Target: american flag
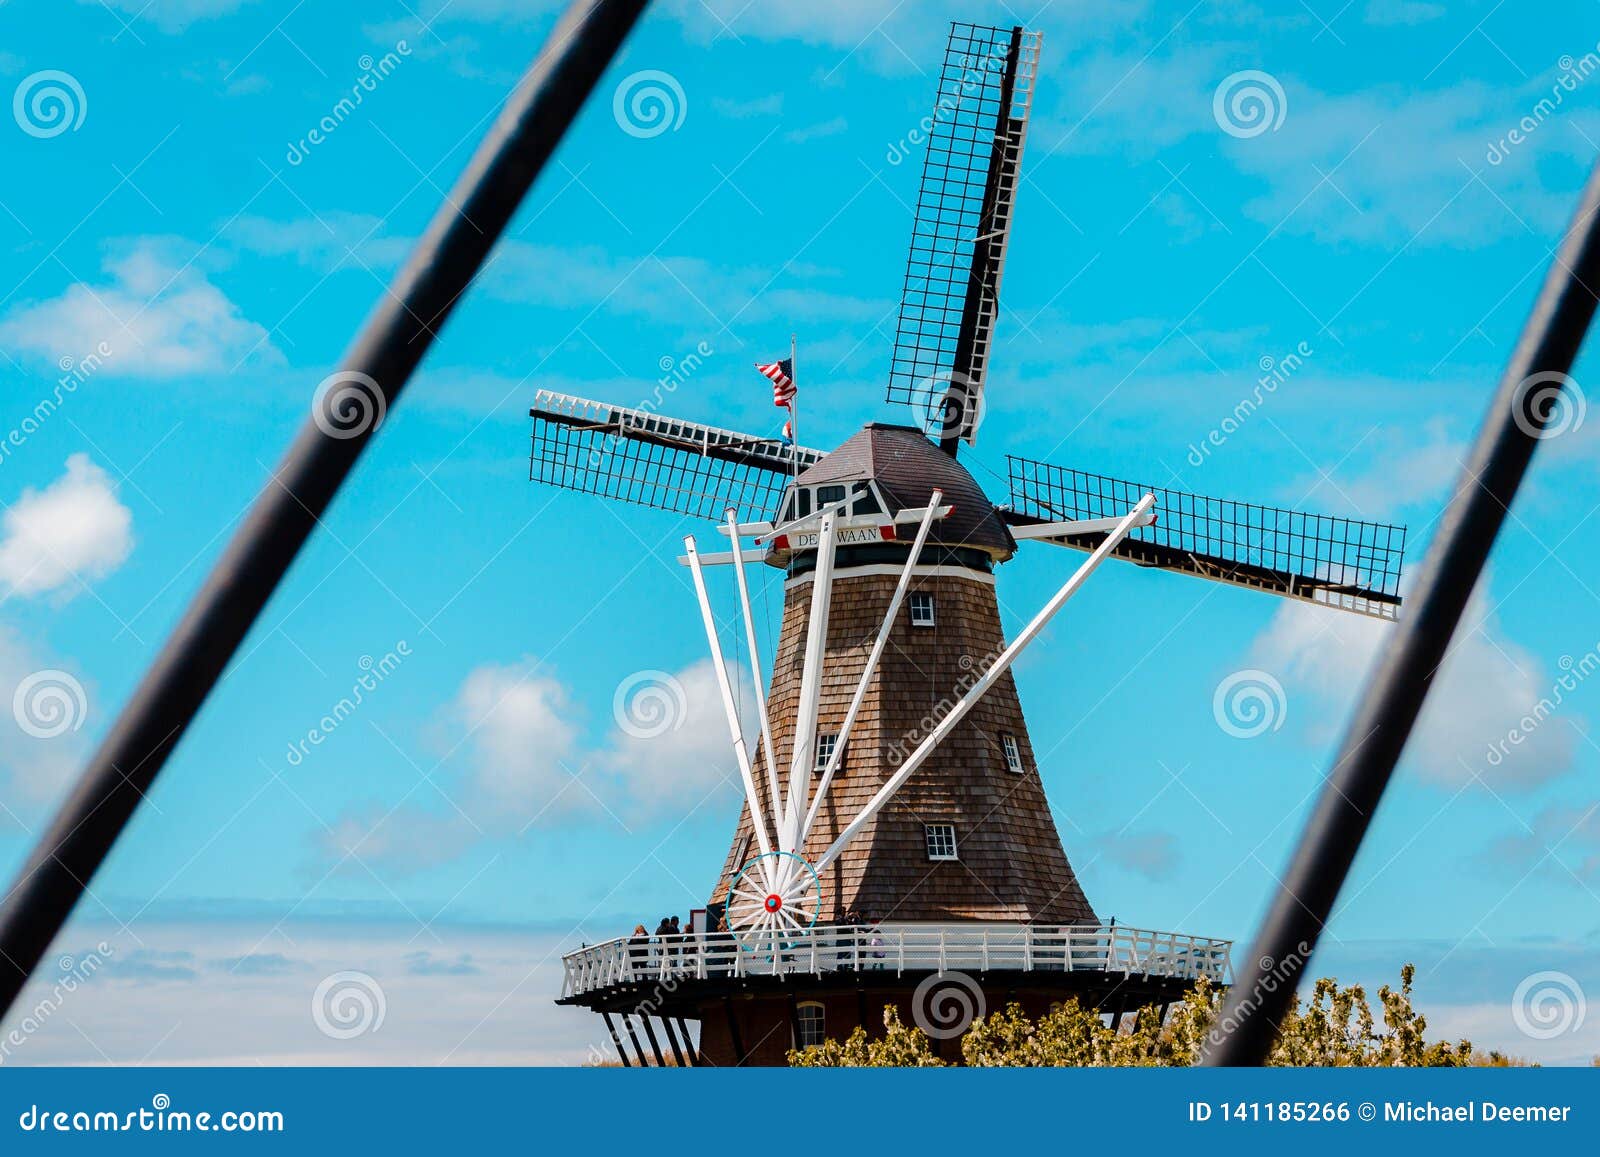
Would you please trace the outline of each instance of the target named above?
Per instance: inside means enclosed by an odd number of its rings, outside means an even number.
[[[791,406],[798,390],[792,378],[793,368],[792,359],[786,359],[776,362],[756,365],[757,371],[774,383],[773,394],[774,406],[784,408]]]

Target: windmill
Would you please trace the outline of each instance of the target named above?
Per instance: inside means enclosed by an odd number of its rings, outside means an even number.
[[[1228,980],[1228,942],[1102,923],[1077,881],[1048,807],[1010,666],[1104,561],[1115,559],[1389,620],[1398,614],[1403,528],[1179,492],[1009,455],[1007,502],[993,503],[959,457],[979,436],[1001,283],[1041,42],[1036,31],[953,24],[927,142],[886,400],[917,415],[916,425],[871,422],[831,452],[542,390],[532,406],[532,480],[710,520],[728,549],[703,552],[691,535],[681,561],[691,572],[743,789],[742,815],[708,906],[713,925],[658,944],[619,939],[568,955],[562,1001],[601,1011],[624,1064],[630,1063],[612,1016],[620,1016],[639,1063],[648,1063],[633,1026],[638,1019],[660,1064],[657,1018],[679,1063],[780,1063],[787,1049],[881,1023],[882,1008],[899,1006],[937,1040],[957,1036],[973,1013],[1014,1000],[1037,1012],[1068,993],[1111,1014],[1176,996],[1199,976]],[[994,571],[1029,541],[1058,545],[1089,555],[1012,641],[1002,635]],[[713,567],[731,568],[755,683],[760,739],[748,751],[706,581]],[[785,572],[784,612],[770,679],[764,679],[745,568],[762,563]],[[702,1024],[698,1047],[690,1041],[688,1019]]]

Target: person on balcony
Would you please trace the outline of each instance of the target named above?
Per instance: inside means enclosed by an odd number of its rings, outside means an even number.
[[[647,967],[649,952],[649,937],[644,924],[637,924],[629,941],[629,953],[630,967],[635,980],[643,975]]]

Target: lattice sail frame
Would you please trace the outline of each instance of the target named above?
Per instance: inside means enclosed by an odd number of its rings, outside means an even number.
[[[1008,455],[1011,509],[1003,514],[1012,525],[1109,517],[1128,507],[1131,496],[1154,492],[1158,522],[1132,531],[1113,554],[1142,565],[1181,572],[1383,619],[1396,620],[1400,603],[1399,580],[1406,533],[1403,527],[1346,518],[1311,514],[1139,484]],[[1102,533],[1055,540],[1080,549],[1091,550],[1105,537]]]
[[[529,414],[533,420],[529,480],[721,522],[728,508],[737,509],[741,521],[765,518],[777,509],[783,493],[795,473],[820,461],[824,453],[784,442],[670,417],[645,409],[634,409],[540,389]]]
[[[927,431],[951,453],[957,441],[974,442],[978,425],[1022,154],[1042,38],[1038,32],[955,23],[952,28],[940,77],[919,189],[887,396],[888,401],[910,405]]]

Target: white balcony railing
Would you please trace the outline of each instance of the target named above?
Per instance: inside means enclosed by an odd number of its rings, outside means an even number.
[[[1223,984],[1231,980],[1230,941],[1125,927],[962,923],[958,924],[882,924],[874,926],[823,926],[762,941],[722,933],[613,939],[564,956],[564,999],[610,987],[670,980],[754,976],[819,975],[855,971],[1075,971],[1114,972],[1194,980],[1204,976]]]

